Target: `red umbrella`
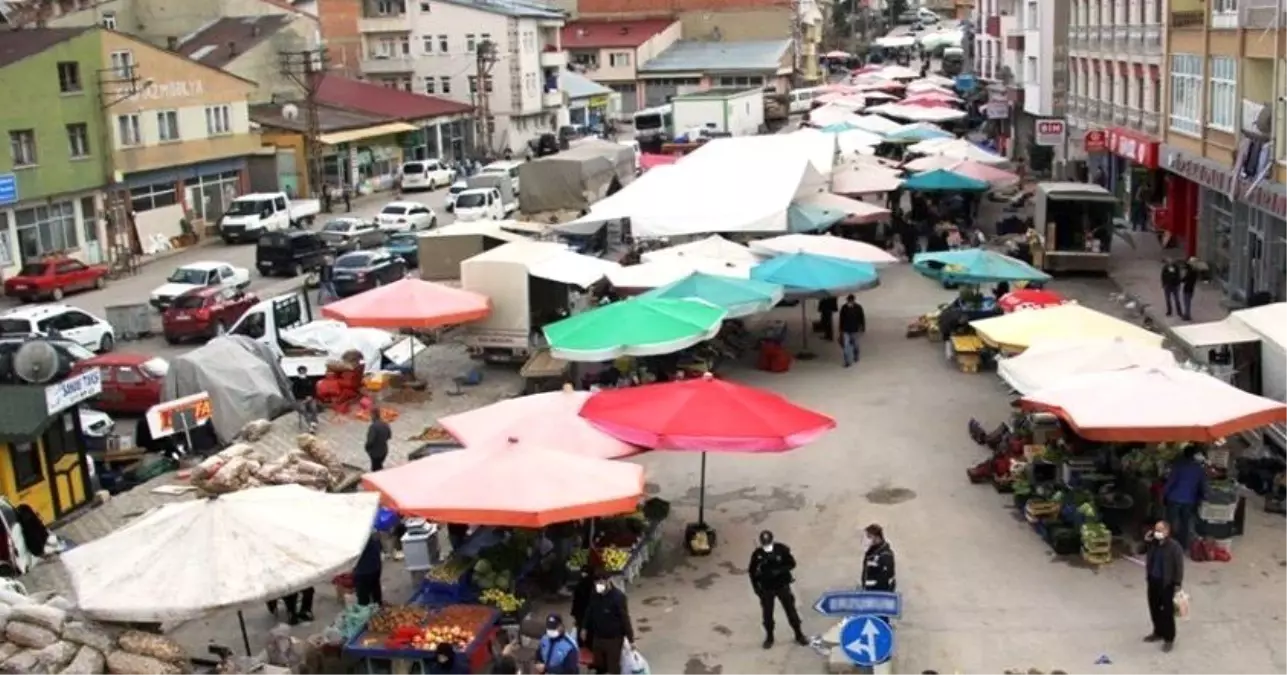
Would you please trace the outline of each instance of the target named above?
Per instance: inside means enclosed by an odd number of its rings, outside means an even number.
[[[1063,304],[1068,301],[1057,292],[1041,289],[1019,289],[1005,294],[997,302],[1004,312],[1032,309],[1039,309]]]
[[[702,452],[699,522],[702,523],[707,451],[726,452],[773,453],[788,451],[814,441],[835,426],[835,421],[828,416],[800,407],[773,393],[717,379],[708,374],[703,378],[596,392],[582,408],[579,414],[601,430],[627,443],[657,449]]]

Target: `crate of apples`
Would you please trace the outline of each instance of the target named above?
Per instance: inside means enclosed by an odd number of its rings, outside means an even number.
[[[457,653],[464,652],[475,638],[474,632],[460,626],[432,626],[411,641],[412,649],[427,651],[435,651],[439,645],[444,643],[451,644]]]

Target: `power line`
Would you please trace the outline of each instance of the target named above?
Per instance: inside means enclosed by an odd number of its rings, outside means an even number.
[[[308,158],[306,169],[308,178],[308,183],[315,194],[322,195],[326,188],[323,184],[322,157],[323,153],[320,138],[319,104],[317,96],[329,62],[328,52],[325,47],[296,51],[278,51],[281,71],[304,92],[305,134],[305,148]]]

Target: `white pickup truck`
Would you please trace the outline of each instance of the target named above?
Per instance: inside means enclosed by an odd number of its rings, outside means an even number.
[[[284,192],[271,193],[252,193],[235,198],[219,220],[219,232],[225,243],[255,242],[265,232],[287,229],[291,227],[308,226],[321,211],[320,201],[313,199],[290,200]]]

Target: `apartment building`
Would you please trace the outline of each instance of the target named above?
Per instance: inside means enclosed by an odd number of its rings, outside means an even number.
[[[590,79],[610,88],[621,95],[622,113],[632,113],[644,106],[643,87],[639,80],[638,68],[663,52],[681,37],[681,23],[671,19],[643,19],[626,21],[600,20],[582,20],[569,23],[562,30],[562,42],[573,68]]]
[[[483,121],[479,128],[480,145],[489,143],[495,153],[509,149],[521,155],[528,141],[568,123],[566,98],[560,87],[560,74],[567,68],[567,56],[562,47],[560,33],[566,21],[563,12],[540,4],[516,0],[318,0],[323,36],[341,68],[373,82],[476,106]],[[489,43],[495,52],[491,64],[479,68],[479,48]]]
[[[1238,303],[1264,298],[1287,301],[1287,144],[1284,140],[1287,76],[1287,9],[1281,0],[1170,0],[1164,65],[1167,91],[1161,123],[1159,165],[1165,172],[1166,210],[1158,225],[1182,243],[1186,253],[1205,261],[1231,301]]]

